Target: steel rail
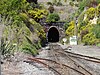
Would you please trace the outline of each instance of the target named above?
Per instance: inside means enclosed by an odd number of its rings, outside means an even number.
[[[63,69],[61,69],[64,74],[66,74],[65,68],[62,66],[62,64],[59,59],[55,52],[54,53],[55,48],[52,46],[56,46],[54,47],[59,46],[54,44],[52,45],[51,43],[51,49],[52,47],[51,51],[50,55],[51,53],[54,58],[54,60],[57,60],[55,61],[61,64],[59,66]]]
[[[69,56],[82,59],[93,62],[98,63],[100,63],[100,59],[98,58],[88,56],[75,53],[74,53],[67,51],[63,51],[67,53],[68,53]]]
[[[86,56],[85,55],[77,54],[81,56],[81,59],[82,59],[82,56],[84,56],[84,58],[83,59],[88,60],[88,61],[92,61],[92,62],[100,63],[100,61],[99,61],[100,59],[94,57]],[[68,56],[67,56],[69,59],[74,62],[75,65],[77,65],[77,62],[72,59],[72,56],[69,54],[69,50],[68,53],[66,51],[64,51],[64,49],[61,48],[61,50],[60,49],[56,49],[53,51],[58,52],[60,50],[60,51],[63,51],[62,53]],[[84,67],[78,64],[79,67],[81,67],[85,72],[87,72],[89,75],[93,75],[92,72],[90,72],[85,68]],[[76,53],[77,58],[78,57]],[[59,44],[58,46],[60,46]],[[71,51],[70,53],[72,53]],[[57,45],[57,44],[56,44]],[[67,54],[66,54],[67,53]],[[74,57],[74,56],[73,56]]]
[[[45,63],[36,58],[29,58],[28,56],[28,59],[36,62],[45,66],[46,68],[51,69],[57,73],[57,74],[61,75],[62,74],[57,71],[57,70]]]
[[[100,62],[100,58],[93,57],[80,54],[67,51],[64,52],[71,53],[72,54],[81,56],[86,57],[92,59],[99,60]],[[62,49],[65,50],[67,49]]]
[[[33,58],[35,57],[32,58],[28,57],[29,60],[34,60],[35,59],[39,60],[44,60],[52,62],[59,65],[62,63],[59,63],[53,60],[42,58]],[[83,75],[87,75],[83,73],[67,65],[63,64],[61,65],[64,66],[73,70]],[[42,61],[40,62],[44,63]]]
[[[73,61],[76,66],[80,67],[84,70],[89,74],[92,75],[92,73],[90,72],[78,63],[75,61],[68,55],[64,53],[56,51],[57,52],[61,54],[63,54],[67,56],[71,61]]]

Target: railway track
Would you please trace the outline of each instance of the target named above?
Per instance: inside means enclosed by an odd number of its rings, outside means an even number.
[[[63,50],[60,45],[59,45],[56,43],[51,43],[50,45],[49,43],[50,50],[48,50],[48,55],[49,59],[45,58],[35,58],[37,57],[32,58],[28,57],[28,60],[32,60],[30,61],[34,62],[44,65],[44,67],[45,67],[54,72],[55,74],[56,75],[100,75],[98,74],[94,71],[89,68],[78,60],[81,59],[85,59],[83,60],[88,61],[100,64],[100,59],[99,59],[92,57],[82,55],[78,54]]]

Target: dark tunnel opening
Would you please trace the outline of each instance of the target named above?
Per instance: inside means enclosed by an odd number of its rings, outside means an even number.
[[[48,37],[47,35],[48,41],[49,42],[59,42],[59,32],[56,27],[51,27],[48,32]]]

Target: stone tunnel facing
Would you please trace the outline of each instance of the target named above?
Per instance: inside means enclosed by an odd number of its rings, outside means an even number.
[[[51,27],[48,32],[47,38],[48,40],[48,42],[59,42],[59,32],[57,28],[55,27]]]

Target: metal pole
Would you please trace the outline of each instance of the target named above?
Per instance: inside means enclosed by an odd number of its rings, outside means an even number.
[[[1,41],[2,35],[0,35],[0,74],[1,75]],[[0,15],[0,27],[1,25],[1,13]],[[2,27],[0,30],[0,34],[2,33],[2,29],[1,31]]]
[[[76,16],[75,21],[75,33],[74,34],[76,37],[77,45],[78,43],[78,36],[77,25],[78,21]]]

